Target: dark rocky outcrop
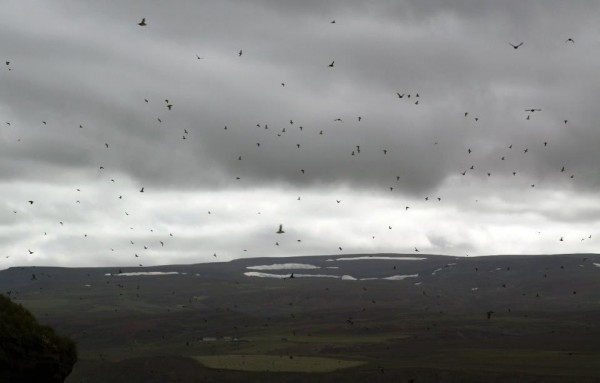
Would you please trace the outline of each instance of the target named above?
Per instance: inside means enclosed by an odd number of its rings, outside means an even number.
[[[70,373],[77,359],[76,348],[74,342],[67,338],[59,335],[50,327],[40,325],[29,311],[20,305],[13,302],[7,297],[0,295],[0,383],[9,382],[14,383],[63,382]]]

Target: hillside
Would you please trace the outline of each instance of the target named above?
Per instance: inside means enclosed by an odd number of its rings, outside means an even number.
[[[424,255],[375,254],[359,255],[240,259],[233,262],[136,268],[12,268],[0,272],[0,290],[32,311],[41,320],[77,341],[81,358],[67,382],[131,381],[132,376],[149,375],[141,381],[229,381],[304,381],[311,370],[322,381],[362,381],[375,378],[381,381],[457,381],[590,382],[600,380],[600,371],[595,362],[600,355],[600,255],[586,254],[519,256],[455,257]]]

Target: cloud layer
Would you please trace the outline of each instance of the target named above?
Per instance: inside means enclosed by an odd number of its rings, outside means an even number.
[[[153,2],[74,2],[8,1],[0,17],[0,51],[5,64],[0,70],[0,186],[3,198],[0,202],[0,267],[23,264],[97,265],[174,263],[232,259],[237,257],[389,251],[473,254],[595,251],[595,228],[600,219],[597,99],[600,93],[596,73],[600,64],[599,5],[594,2],[563,3],[404,1],[390,5],[348,1],[318,2],[279,2],[254,0],[211,3],[179,2],[176,6]],[[281,222],[287,233],[274,234]],[[136,25],[145,16],[146,27]],[[517,50],[508,45],[524,42]]]

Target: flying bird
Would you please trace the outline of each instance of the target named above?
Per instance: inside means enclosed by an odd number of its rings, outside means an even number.
[[[238,57],[242,56],[243,53],[241,49],[238,53]]]
[[[141,23],[140,21],[137,25],[141,26],[145,26],[147,25],[146,23],[146,19],[144,18],[142,18]]]
[[[334,66],[334,62],[336,61],[332,61],[332,63],[327,66],[333,68]]]
[[[520,44],[515,45],[509,42],[509,43],[514,49],[518,49],[519,47],[523,45],[523,42],[519,43]]]
[[[280,234],[282,234],[286,232],[283,229],[283,225],[281,224],[280,223],[278,231],[275,233]]]
[[[142,187],[140,191],[142,194],[144,191],[144,187]]]
[[[573,38],[569,38],[564,42],[567,43],[568,42],[575,43],[574,39]]]

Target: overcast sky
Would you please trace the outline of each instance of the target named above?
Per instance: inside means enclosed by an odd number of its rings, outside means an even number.
[[[4,0],[0,21],[0,269],[17,265],[128,266],[221,261],[244,257],[392,252],[416,254],[478,255],[595,252],[600,242],[600,107],[600,4],[596,1],[396,1],[392,2],[243,0],[237,1],[60,1]],[[276,234],[281,223],[285,234]]]

